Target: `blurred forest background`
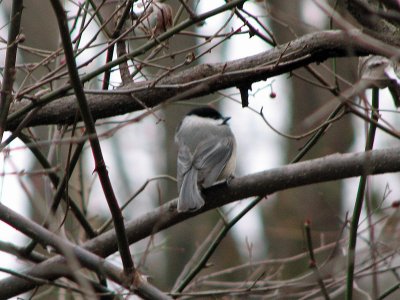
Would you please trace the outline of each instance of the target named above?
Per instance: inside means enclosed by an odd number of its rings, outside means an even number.
[[[158,1],[100,0],[64,1],[2,0],[0,4],[0,81],[1,85],[0,120],[0,231],[0,300],[24,293],[26,299],[133,298],[135,294],[148,299],[170,297],[226,297],[276,299],[398,299],[400,295],[398,205],[400,188],[398,181],[398,161],[377,161],[382,170],[366,164],[349,175],[340,169],[325,169],[330,175],[300,183],[288,175],[276,189],[268,180],[257,184],[267,192],[260,193],[243,183],[244,197],[225,199],[232,194],[215,193],[224,205],[210,204],[197,213],[178,214],[174,207],[177,195],[175,129],[186,112],[199,105],[211,105],[232,118],[230,124],[238,142],[238,165],[232,185],[240,184],[242,176],[334,154],[399,147],[398,112],[400,2],[396,1],[295,0],[237,1],[174,0]],[[59,7],[64,8],[70,39],[59,32],[63,15]],[[113,265],[101,267],[103,261],[91,261],[101,256]],[[29,221],[37,222],[44,231],[37,231]],[[73,56],[68,56],[66,43],[70,45]],[[13,220],[7,208],[18,213]],[[72,78],[76,74],[82,84]],[[84,115],[85,104],[90,112]]]

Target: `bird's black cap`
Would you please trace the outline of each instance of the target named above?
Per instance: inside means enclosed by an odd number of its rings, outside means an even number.
[[[194,115],[207,118],[216,119],[224,119],[224,117],[216,110],[208,106],[202,106],[204,107],[199,107],[192,110],[186,115],[190,116],[188,115]]]

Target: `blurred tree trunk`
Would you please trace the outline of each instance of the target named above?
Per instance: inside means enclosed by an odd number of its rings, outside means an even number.
[[[31,0],[25,0],[21,23],[21,32],[27,37],[22,45],[47,51],[55,51],[59,45],[59,37],[57,24],[55,16],[50,4],[46,5],[37,5],[37,1]],[[48,68],[41,66],[27,72],[17,72],[17,74],[24,74],[24,76],[17,76],[14,86],[15,89],[20,88],[26,76],[30,77],[24,84],[31,84],[35,81],[48,73]],[[44,216],[43,213],[49,207],[43,208],[46,204],[37,200],[42,198],[34,195],[35,203],[32,203],[33,209],[34,219],[42,222]],[[49,192],[48,178],[38,177],[33,180],[35,183],[35,189],[38,195],[42,196]],[[28,51],[18,51],[18,63],[25,64],[34,63],[38,61],[38,56]],[[50,126],[38,127],[32,130],[37,137],[47,140],[51,138]],[[41,149],[46,156],[50,148],[50,143]],[[40,215],[36,215],[36,210],[40,210]],[[52,63],[51,68],[55,65]],[[11,7],[11,1],[7,1],[9,2]],[[53,126],[54,130],[57,127]]]
[[[165,231],[168,241],[168,245],[171,250],[166,252],[167,256],[167,271],[170,276],[164,276],[163,279],[167,280],[166,284],[170,287],[198,247],[206,238],[220,218],[216,211],[198,216],[185,224],[179,224]],[[177,105],[171,104],[165,111],[165,135],[164,146],[166,157],[166,166],[165,173],[176,177],[177,148],[174,141],[175,130],[179,123],[186,113],[194,107],[185,105]],[[210,270],[214,271],[225,264],[234,261],[240,263],[239,254],[232,236],[229,235],[224,238],[224,249],[231,249],[230,253],[221,253],[217,250],[211,259],[213,266]],[[192,46],[199,42],[197,39],[180,36],[175,36],[169,44],[172,53],[175,50],[173,45],[179,45],[180,49]],[[166,200],[172,199],[178,197],[178,191],[175,183],[168,182],[164,195]],[[195,102],[206,103],[216,98],[212,95],[198,99],[194,99]],[[224,58],[225,47],[219,51],[214,49],[213,54]],[[173,6],[174,13],[178,10],[178,6]],[[184,57],[190,53],[183,53]]]
[[[328,184],[308,186],[289,190],[279,193],[275,202],[268,204],[268,209],[264,211],[267,238],[268,238],[269,253],[270,257],[286,257],[301,252],[306,249],[303,231],[304,220],[310,220],[312,229],[314,246],[318,246],[321,242],[327,243],[336,239],[342,223],[340,219],[342,206],[342,182],[332,182]],[[290,94],[291,111],[287,113],[290,133],[299,134],[307,131],[316,125],[306,126],[304,121],[334,96],[327,91],[312,85],[292,75],[288,80],[287,88]],[[322,138],[323,142],[317,143],[304,159],[309,159],[337,152],[346,152],[352,140],[351,120],[347,117],[332,125]],[[272,0],[269,7],[273,8],[272,15],[279,18],[284,18],[284,22],[299,35],[306,33],[308,28],[307,23],[308,19],[302,19],[303,1],[280,0],[278,1]],[[279,37],[279,43],[283,43],[293,39],[293,33],[285,27],[275,22],[271,22],[275,36]],[[286,157],[286,162],[290,162],[296,155],[307,139],[301,141],[287,140]],[[351,74],[343,74],[348,80],[352,75],[350,70],[356,70],[355,64],[349,60],[347,64],[348,68],[344,71]],[[322,70],[320,74],[330,83],[334,84],[333,75],[325,76],[327,72]],[[303,68],[295,72],[317,81]],[[304,15],[308,18],[313,18],[311,13],[305,11]],[[326,61],[326,66],[331,67],[332,61]],[[305,22],[304,26],[299,26],[300,20]],[[318,66],[312,65],[314,69],[318,70]]]
[[[46,51],[55,51],[59,46],[59,33],[55,15],[49,2],[40,6],[36,0],[24,0],[21,24],[21,32],[26,38],[23,44],[25,46]],[[49,179],[45,176],[38,176],[31,179],[34,186],[31,205],[32,210],[26,212],[32,215],[32,219],[39,223],[43,222],[46,215],[50,208],[50,203],[53,197],[53,187]],[[32,84],[39,78],[43,77],[49,72],[49,68],[54,69],[54,62],[50,62],[49,66],[42,66],[22,72],[16,72],[20,75],[15,78],[14,90],[20,88],[23,83],[27,85]],[[58,131],[57,126],[43,126],[30,129],[31,131],[38,139],[51,141],[54,133]],[[18,50],[18,64],[23,64],[36,63],[39,59],[33,52]],[[50,141],[47,145],[43,145],[40,149],[44,155],[51,159],[50,163],[54,163],[58,155],[60,146],[53,147],[53,154],[49,155],[51,147]],[[58,209],[58,218],[52,219],[55,221],[51,226],[51,230],[57,230],[66,211]],[[47,252],[42,246],[37,246],[34,251]],[[31,163],[35,164],[34,169],[41,167],[36,159]],[[40,294],[41,290],[46,290],[48,287],[40,287],[37,292]],[[11,8],[11,1],[7,1]],[[57,63],[61,59],[56,59]],[[27,81],[25,77],[29,77]],[[27,239],[27,243],[31,240]],[[60,161],[63,161],[60,157]]]

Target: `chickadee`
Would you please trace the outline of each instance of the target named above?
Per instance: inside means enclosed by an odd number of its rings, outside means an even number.
[[[230,117],[223,117],[219,112],[212,108],[208,107],[201,107],[192,110],[186,115],[177,128],[175,136],[175,141],[178,146],[177,171],[177,179],[179,196],[177,208],[178,212],[194,211],[200,209],[205,203],[200,189],[209,187],[217,181],[233,176],[236,165],[236,143],[235,138],[227,123]]]

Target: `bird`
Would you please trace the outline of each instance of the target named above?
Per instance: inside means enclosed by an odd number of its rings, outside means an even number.
[[[210,187],[215,183],[233,177],[236,165],[236,142],[235,137],[228,124],[230,117],[224,117],[214,108],[207,106],[202,106],[189,111],[177,127],[175,135],[175,141],[178,147],[177,164],[177,183],[179,195],[177,207],[177,212],[192,212],[200,209],[205,203],[204,198],[201,193],[201,189]]]
[[[400,67],[399,63],[395,59],[391,60],[385,57],[377,55],[370,55],[368,56],[359,58],[359,63],[358,70],[360,82],[362,82],[368,88],[375,87],[381,89],[388,88],[392,96],[396,108],[400,107]]]

